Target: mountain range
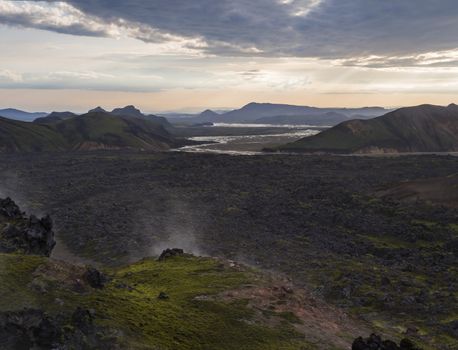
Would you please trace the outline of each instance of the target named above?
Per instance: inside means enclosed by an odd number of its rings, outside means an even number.
[[[77,115],[70,112],[54,112],[45,117],[38,118],[34,123],[13,120],[0,117],[0,151],[14,152],[19,151],[53,151],[76,150],[111,149],[165,150],[180,143],[166,129],[171,126],[164,118],[143,114],[132,106],[123,107],[116,109],[112,112],[107,112],[100,108],[94,109],[83,115]]]
[[[44,112],[28,112],[12,108],[8,108],[6,109],[0,109],[0,116],[11,119],[25,121],[32,121],[38,118],[44,117],[48,115],[48,113]]]
[[[343,122],[321,133],[311,137],[307,137],[280,147],[279,149],[285,151],[316,152],[343,153],[394,153],[417,152],[458,152],[458,105],[452,104],[446,107],[430,105],[423,105],[398,109],[383,116],[368,120],[357,119]]]
[[[193,124],[205,122],[220,123],[250,123],[273,124],[285,124],[302,125],[306,124],[321,125],[335,125],[343,121],[358,117],[364,119],[375,117],[382,115],[389,111],[381,107],[347,108],[323,108],[282,104],[260,103],[256,103],[252,102],[239,109],[223,112],[218,112],[208,109],[199,114],[183,114],[175,113],[165,114],[162,116],[172,123],[178,123]],[[60,119],[64,119],[78,115],[72,112],[53,112],[49,114],[42,112],[31,113],[9,108],[0,110],[0,116],[12,119],[24,121],[34,121],[42,123],[46,123]],[[109,112],[100,107],[96,107],[88,112],[106,112],[115,115],[125,115],[138,117],[142,118],[147,116],[133,106],[127,106],[123,108],[116,108]],[[162,117],[154,116],[158,118]]]
[[[241,108],[220,114],[211,110],[207,110],[193,117],[179,118],[175,116],[168,117],[169,121],[173,123],[200,123],[204,122],[221,123],[247,123],[270,124],[284,124],[303,125],[305,124],[323,126],[324,125],[335,125],[343,121],[358,117],[364,119],[376,117],[384,114],[390,110],[379,107],[349,108],[323,108],[282,104],[258,103],[253,102],[246,105]]]

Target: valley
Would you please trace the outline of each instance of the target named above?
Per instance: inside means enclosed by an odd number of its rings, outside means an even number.
[[[26,154],[0,155],[1,196],[14,196],[17,202],[30,213],[50,213],[54,219],[57,237],[73,255],[96,261],[100,266],[115,267],[152,255],[158,255],[165,248],[178,247],[196,255],[217,256],[235,260],[263,270],[287,274],[299,286],[369,324],[372,330],[399,340],[407,334],[428,349],[452,349],[456,346],[457,234],[457,213],[453,197],[444,206],[432,196],[412,200],[396,195],[398,187],[440,179],[458,173],[458,160],[452,156],[351,157],[287,155],[237,156],[172,152],[93,151],[85,152]],[[382,194],[392,188],[392,197]]]

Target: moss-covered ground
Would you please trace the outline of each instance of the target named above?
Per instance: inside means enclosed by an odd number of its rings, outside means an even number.
[[[243,300],[233,301],[225,301],[210,297],[227,290],[233,289],[249,283],[256,283],[258,277],[256,273],[247,269],[232,268],[214,259],[191,257],[176,257],[160,262],[153,259],[146,259],[129,266],[106,271],[111,278],[109,283],[102,289],[87,288],[83,291],[74,290],[68,282],[77,271],[69,265],[39,257],[1,254],[0,259],[0,310],[16,311],[26,307],[43,309],[51,314],[73,310],[77,306],[95,310],[97,324],[118,331],[126,349],[312,349],[301,334],[294,330],[295,318],[278,315],[283,321],[274,328],[255,319],[253,311],[248,308]],[[169,297],[164,299],[157,298],[162,291]],[[54,273],[46,274],[47,269],[52,269]]]

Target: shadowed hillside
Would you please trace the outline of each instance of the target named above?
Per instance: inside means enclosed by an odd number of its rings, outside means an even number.
[[[413,152],[453,152],[458,151],[458,106],[452,104],[446,107],[427,105],[400,109],[380,117],[369,120],[351,120],[340,124],[315,136],[304,138],[295,142],[279,147],[280,150],[287,151],[343,153],[390,153]]]
[[[38,125],[32,123],[22,122],[0,117],[0,151],[5,152],[28,151],[56,151],[65,150],[68,146],[67,141],[52,128],[48,126]]]
[[[6,152],[20,152],[77,150],[110,149],[166,150],[178,143],[164,127],[164,120],[148,116],[138,117],[127,115],[115,115],[105,112],[97,111],[78,116],[72,116],[65,113],[51,115],[36,123],[30,123],[10,120],[5,118],[0,118],[0,150]]]

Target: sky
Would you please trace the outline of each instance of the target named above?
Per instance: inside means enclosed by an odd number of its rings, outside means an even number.
[[[207,108],[220,109],[236,108],[253,101],[329,107],[350,107],[375,106],[396,107],[428,103],[445,105],[458,100],[458,2],[454,0],[285,0],[122,0],[18,1],[0,0],[0,108],[14,107],[32,111],[68,110],[82,112],[99,105],[107,109],[132,104],[147,112],[196,112]]]

